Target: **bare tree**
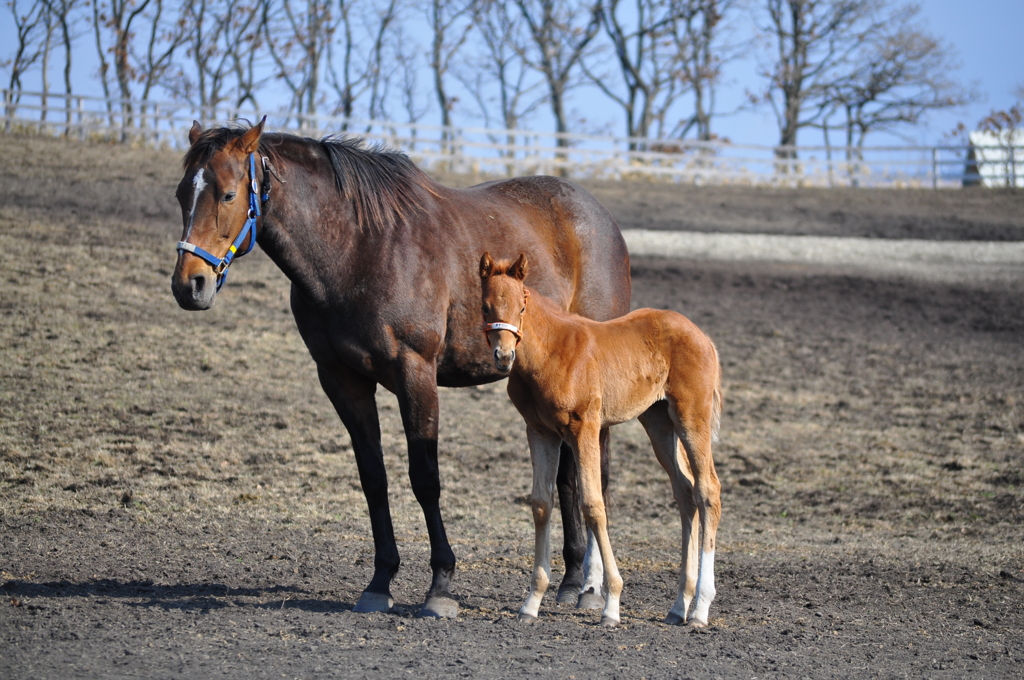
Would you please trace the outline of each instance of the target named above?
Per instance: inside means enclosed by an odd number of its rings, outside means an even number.
[[[366,111],[371,119],[381,116],[383,81],[386,76],[385,54],[388,47],[388,36],[398,18],[398,0],[389,0],[373,5],[347,0],[338,0],[339,39],[328,44],[328,82],[338,95],[338,102],[334,110],[347,118],[353,116],[355,101],[365,94],[370,95]],[[335,54],[335,43],[339,46],[340,55]]]
[[[137,71],[131,60],[131,44],[137,27],[135,23],[139,21],[146,9],[153,0],[93,0],[95,33],[105,94],[109,101],[110,91],[106,80],[109,64],[106,55],[110,54],[114,69],[114,76],[121,101],[122,126],[129,127],[133,125],[132,94],[131,84],[137,75]],[[108,111],[111,105],[108,100]]]
[[[427,7],[427,17],[432,36],[430,56],[430,66],[433,73],[435,94],[441,113],[441,124],[446,128],[443,137],[450,154],[456,150],[451,145],[451,133],[447,129],[452,125],[451,112],[457,100],[448,93],[445,78],[452,65],[454,57],[464,45],[473,26],[472,16],[477,0],[432,0]]]
[[[650,137],[652,126],[684,92],[679,74],[682,50],[677,47],[676,30],[696,0],[605,0],[601,10],[602,25],[612,45],[619,78],[615,78],[603,73],[596,73],[584,62],[583,67],[594,84],[623,109],[628,137]],[[630,142],[630,149],[638,148],[636,142]],[[620,82],[624,91],[616,87],[616,81]]]
[[[518,9],[505,0],[485,0],[477,4],[473,19],[479,39],[476,51],[468,52],[453,72],[474,99],[486,126],[513,130],[518,128],[523,118],[543,103],[536,91],[541,83],[530,76],[533,72],[522,59],[526,44],[523,19]]]
[[[327,0],[306,0],[305,4],[297,0],[262,0],[263,15],[262,26],[267,45],[275,67],[275,77],[286,84],[292,94],[290,108],[297,116],[301,128],[310,127],[320,101],[321,71],[324,55],[337,27],[337,20]]]
[[[70,134],[73,113],[72,108],[72,82],[71,78],[73,55],[73,42],[80,34],[75,33],[71,27],[74,20],[73,14],[79,9],[79,0],[46,0],[48,9],[53,19],[54,23],[59,29],[64,56],[63,77],[65,96],[65,136]]]
[[[796,158],[795,147],[800,129],[819,125],[833,106],[835,84],[849,74],[851,58],[864,36],[876,33],[880,25],[876,12],[882,0],[766,0],[768,23],[764,30],[770,36],[775,56],[771,64],[761,73],[768,81],[767,89],[763,96],[775,112],[780,132],[777,156],[781,158]]]
[[[141,46],[136,40],[131,45],[130,50],[132,61],[135,65],[136,80],[142,85],[139,96],[143,109],[140,113],[144,116],[146,107],[155,88],[167,82],[167,78],[174,64],[174,56],[177,51],[186,41],[188,34],[185,29],[187,18],[185,6],[179,6],[176,13],[168,10],[164,0],[151,0],[149,11],[144,15],[146,32]],[[140,122],[145,128],[145,117]]]
[[[747,48],[743,42],[727,43],[723,40],[728,34],[728,17],[734,14],[739,5],[738,0],[685,0],[687,7],[674,33],[679,56],[679,76],[693,98],[692,114],[680,120],[669,136],[683,138],[692,130],[699,141],[708,141],[714,138],[711,128],[712,118],[715,114],[716,88],[719,83],[724,64],[744,54]]]
[[[22,77],[42,56],[42,45],[39,39],[40,32],[46,29],[46,7],[43,0],[34,0],[19,5],[18,0],[9,0],[8,7],[12,15],[17,41],[13,57],[2,64],[12,69],[9,80],[10,101],[6,103],[5,115],[9,119],[13,116],[21,96],[22,84]]]
[[[526,62],[543,76],[548,88],[548,102],[555,120],[556,133],[567,133],[568,127],[565,107],[567,93],[581,82],[580,62],[588,54],[601,27],[601,0],[515,0],[526,22],[532,45],[523,55]],[[569,142],[560,136],[557,140],[557,147],[567,147]]]

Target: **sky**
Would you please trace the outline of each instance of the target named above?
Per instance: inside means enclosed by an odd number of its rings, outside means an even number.
[[[927,27],[932,34],[945,40],[953,46],[962,67],[951,76],[963,84],[975,84],[981,98],[966,108],[929,114],[928,125],[915,130],[905,129],[904,134],[911,134],[908,141],[880,134],[869,137],[867,143],[873,145],[896,143],[930,145],[942,143],[942,136],[961,122],[972,128],[993,109],[1007,109],[1014,103],[1014,90],[1024,85],[1024,0],[916,0]],[[716,120],[715,128],[717,133],[736,143],[771,144],[778,138],[777,125],[769,108],[758,111]],[[749,59],[731,66],[726,77],[738,83],[738,87],[722,87],[722,111],[740,103],[738,97],[746,86],[757,86],[754,61]],[[819,143],[811,131],[801,131],[800,144]],[[726,90],[731,90],[732,98],[726,99]]]
[[[926,124],[915,129],[905,129],[901,139],[878,133],[868,138],[868,145],[907,144],[933,145],[943,143],[943,136],[960,122],[972,128],[993,109],[1006,109],[1014,103],[1014,89],[1024,86],[1024,0],[916,0],[922,10],[921,15],[931,33],[952,45],[962,66],[953,76],[959,82],[973,85],[980,96],[978,101],[964,108],[930,114]],[[717,117],[713,125],[715,133],[736,143],[771,145],[778,139],[777,124],[769,108]],[[719,91],[719,111],[733,110],[742,103],[745,90],[758,90],[763,86],[756,75],[756,60],[750,58],[730,63]],[[593,92],[580,90],[570,105],[579,118],[584,111],[590,127],[607,130],[615,134],[625,134],[617,117],[617,106]],[[76,56],[75,80],[82,83],[80,91],[86,94],[98,94],[98,85],[88,75],[95,67],[95,59],[83,43]],[[0,19],[0,61],[8,57],[14,45],[12,23],[5,9]],[[803,145],[821,143],[814,131],[804,130],[799,141]],[[552,125],[541,111],[534,119],[535,125],[546,131]],[[26,89],[38,88],[38,74],[25,82]],[[60,90],[60,75],[55,72],[51,79],[51,87]],[[5,69],[0,69],[4,86],[8,75]],[[427,44],[428,36],[420,36],[420,43]],[[423,122],[438,122],[427,117]]]

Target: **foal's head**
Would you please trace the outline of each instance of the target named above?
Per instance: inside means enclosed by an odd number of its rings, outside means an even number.
[[[232,258],[251,249],[256,234],[251,231],[239,244],[234,244],[247,222],[254,178],[250,176],[250,155],[258,150],[263,130],[262,122],[244,131],[228,128],[217,128],[206,131],[196,121],[189,133],[191,147],[185,158],[185,173],[175,192],[182,211],[183,233],[176,265],[172,278],[172,290],[179,305],[188,310],[208,309],[213,305],[218,286]],[[263,171],[262,163],[257,162],[257,171]]]
[[[522,337],[522,326],[529,292],[522,283],[527,273],[527,257],[521,253],[515,262],[495,261],[485,252],[480,260],[480,275],[482,282],[482,295],[483,329],[487,336],[489,346],[493,347],[496,368],[503,373],[510,372],[516,356],[515,349]]]

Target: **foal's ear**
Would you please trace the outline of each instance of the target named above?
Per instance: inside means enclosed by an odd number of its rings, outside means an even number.
[[[494,266],[494,262],[488,252],[485,252],[482,256],[480,262],[479,271],[481,279],[485,279],[490,277],[493,271]]]
[[[189,132],[189,139],[190,145],[194,145],[199,138],[203,130],[202,125],[195,119],[191,128]]]
[[[264,127],[266,116],[264,116],[260,122],[253,126],[242,135],[236,143],[236,148],[242,153],[246,155],[254,153],[258,149],[260,140]]]
[[[525,254],[520,254],[518,258],[511,266],[508,271],[509,275],[521,281],[525,279],[528,270],[527,263],[527,259]]]

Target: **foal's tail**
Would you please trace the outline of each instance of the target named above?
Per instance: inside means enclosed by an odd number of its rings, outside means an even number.
[[[714,386],[712,398],[712,418],[711,423],[712,441],[717,442],[719,438],[719,432],[721,420],[722,403],[721,374],[721,368],[717,349],[712,341],[711,346],[713,354],[714,378]]]

